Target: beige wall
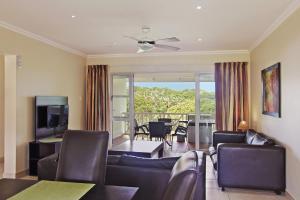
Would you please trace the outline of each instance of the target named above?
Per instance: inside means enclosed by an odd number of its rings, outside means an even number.
[[[4,56],[2,55],[0,55],[0,163],[3,159],[4,153]]]
[[[82,57],[68,53],[62,50],[50,46],[0,27],[0,52],[21,55],[21,60],[22,68],[17,68],[17,172],[20,172],[28,168],[28,142],[34,139],[34,128],[33,124],[34,112],[34,96],[39,95],[63,95],[69,97],[70,111],[69,128],[74,129],[79,129],[83,128],[84,112],[84,85],[85,67],[86,59]]]
[[[252,109],[251,118],[253,128],[263,132],[275,138],[285,146],[287,150],[287,191],[296,199],[300,199],[300,192],[299,188],[300,182],[300,175],[299,171],[300,167],[300,134],[297,126],[300,121],[299,112],[300,114],[300,106],[299,102],[300,96],[300,91],[299,89],[300,83],[300,11],[299,9],[290,17],[273,33],[251,53],[251,89]],[[261,87],[261,70],[278,62],[281,62],[281,94],[282,100],[281,104],[282,108],[282,118],[276,118],[264,115],[261,114],[262,108]]]

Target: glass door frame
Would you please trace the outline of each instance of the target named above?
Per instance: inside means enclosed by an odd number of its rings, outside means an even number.
[[[213,73],[207,72],[198,72],[196,73],[195,74],[195,115],[196,113],[195,122],[195,149],[198,150],[200,149],[200,126],[199,128],[200,122],[201,111],[200,108],[201,104],[200,103],[201,98],[200,87],[201,81],[200,77],[205,75],[209,75]]]
[[[121,73],[110,73],[110,98],[110,103],[111,123],[110,127],[111,127],[112,136],[111,138],[110,145],[114,144],[113,143],[113,122],[116,121],[128,121],[129,123],[130,137],[130,141],[133,141],[134,137],[134,86],[134,73],[125,73],[119,72]],[[129,110],[128,117],[114,117],[113,114],[113,101],[114,97],[113,88],[113,78],[114,76],[118,76],[126,78],[128,78],[129,84],[128,88],[129,106]]]

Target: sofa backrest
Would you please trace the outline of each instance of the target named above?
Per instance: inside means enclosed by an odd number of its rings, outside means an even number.
[[[194,151],[190,151],[181,156],[181,157],[175,164],[172,170],[170,179],[166,190],[164,196],[163,200],[188,200],[193,199],[193,197],[195,190],[195,186],[197,181],[198,175],[198,168],[199,170],[198,161],[198,156],[196,152]]]
[[[106,169],[108,146],[109,134],[108,132],[73,130],[68,130],[64,135],[59,157],[58,161],[58,165],[56,175],[56,181],[87,182],[96,183],[100,185],[104,185],[105,181]]]

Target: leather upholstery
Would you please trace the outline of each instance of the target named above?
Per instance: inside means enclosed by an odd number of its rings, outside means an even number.
[[[173,170],[178,159],[178,157],[154,159],[141,158],[130,156],[108,156],[108,164],[106,168],[106,185],[112,185],[127,186],[140,187],[133,200],[161,200],[170,183],[172,183],[172,187],[180,187],[176,184],[182,185],[182,181],[178,181],[182,177],[180,174],[186,175],[183,169],[187,166],[186,170],[190,173],[188,166],[193,166],[193,164],[184,165],[185,162],[192,163],[196,162],[192,157],[193,154],[188,153],[186,157],[182,159],[179,165]],[[205,200],[206,189],[205,185],[206,155],[202,152],[197,152],[198,163],[196,183],[193,189],[193,196],[189,200]],[[39,180],[54,180],[54,177],[51,177],[51,173],[47,175],[48,170],[52,171],[57,168],[53,165],[46,166],[50,162],[46,160],[51,158],[55,162],[57,159],[57,155],[44,158],[38,162],[40,162],[38,172],[38,176]],[[171,174],[174,176],[171,180]],[[189,179],[191,176],[189,173]]]
[[[58,158],[58,154],[53,154],[51,155],[46,157],[40,160],[39,159],[38,166],[38,176],[39,180],[55,180],[57,170]]]
[[[243,141],[237,143],[242,133],[226,132],[219,131],[213,135],[216,140],[214,143],[217,147],[210,148],[210,156],[214,165],[215,170],[218,172],[218,183],[220,187],[254,188],[255,189],[273,190],[277,192],[285,191],[286,185],[286,179],[285,175],[286,171],[285,166],[286,163],[285,158],[285,148],[275,144],[274,140],[264,135],[253,130],[247,132]]]
[[[67,131],[64,135],[63,141],[62,143],[56,176],[56,180],[61,181],[84,182],[90,182],[104,185],[106,168],[108,145],[108,140],[109,136],[108,132],[84,131]]]
[[[231,187],[252,188],[269,190],[280,191],[285,191],[286,184],[285,181],[285,148],[278,146],[271,146],[261,145],[259,146],[243,144],[223,144],[218,147],[218,183],[220,187]]]
[[[126,155],[122,155],[119,160],[119,165],[129,166],[136,167],[158,168],[161,169],[172,169],[175,163],[176,163],[179,158],[177,157],[171,157],[156,159],[143,158],[134,156]]]
[[[133,200],[155,200],[153,199],[159,200],[162,198],[170,177],[171,170],[165,169],[154,168],[142,167],[127,166],[119,165],[108,165],[107,168],[106,184],[109,185],[127,186],[136,187],[140,187]]]
[[[243,132],[224,131],[223,131],[217,131],[213,133],[213,147],[215,147],[216,148],[219,143],[243,143],[245,139],[245,133]]]
[[[196,179],[197,181],[198,165],[198,157],[196,152],[192,151],[185,153],[176,163],[172,169],[170,178],[163,200],[188,200],[192,198],[194,194]]]

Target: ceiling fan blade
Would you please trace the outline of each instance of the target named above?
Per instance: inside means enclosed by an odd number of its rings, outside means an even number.
[[[138,41],[140,40],[132,36],[123,36],[126,38],[131,39],[137,41]]]
[[[172,46],[159,44],[154,44],[155,47],[160,48],[171,50],[176,51],[180,49],[180,48]]]
[[[160,41],[173,42],[179,42],[180,40],[176,37],[171,37],[169,38],[164,38],[156,40],[156,41]]]

